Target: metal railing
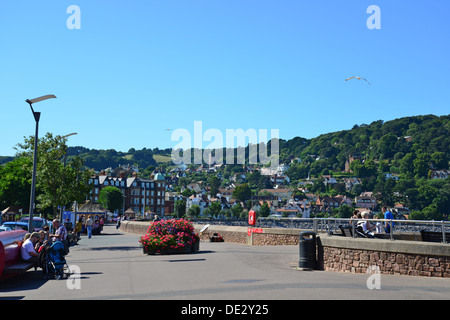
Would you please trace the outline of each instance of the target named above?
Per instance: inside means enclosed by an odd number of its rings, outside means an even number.
[[[341,218],[297,218],[269,217],[259,217],[256,222],[256,227],[263,228],[288,228],[306,230],[314,230],[314,232],[325,232],[331,235],[336,231],[340,232],[339,226],[343,225],[347,225],[351,226],[352,233],[353,237],[357,237],[355,230],[359,221],[368,221],[372,223],[383,223],[388,222],[390,226],[390,234],[383,233],[383,229],[381,230],[384,237],[394,240],[394,234],[415,233],[419,233],[423,230],[443,233],[442,234],[443,243],[450,243],[450,221],[414,220],[404,220],[394,219],[390,220],[382,219],[363,219]],[[238,219],[234,218],[220,219],[209,219],[195,218],[191,220],[201,223],[208,223],[222,225],[248,227],[248,219]]]
[[[362,219],[340,218],[259,218],[258,219],[259,224],[267,225],[270,227],[276,227],[282,225],[286,227],[296,228],[297,223],[297,228],[302,225],[304,229],[314,230],[314,232],[325,232],[332,236],[334,230],[339,230],[339,227],[344,225],[351,226],[353,238],[358,236],[356,230],[358,222],[362,221],[366,222],[368,221],[376,225],[377,223],[381,224],[382,234],[385,224],[389,225],[390,232],[385,234],[389,234],[389,239],[394,241],[394,234],[398,234],[410,232],[419,232],[423,230],[437,232],[442,232],[443,243],[450,243],[450,221],[444,221],[412,220],[382,219]]]

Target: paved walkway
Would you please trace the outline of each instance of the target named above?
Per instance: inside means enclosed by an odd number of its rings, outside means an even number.
[[[118,231],[114,226],[106,226],[103,234],[89,239],[83,237],[78,246],[72,247],[67,259],[69,265],[79,268],[79,275],[70,280],[42,280],[41,271],[31,270],[24,274],[0,283],[0,299],[134,299],[220,300],[227,299],[232,300],[251,299],[263,300],[318,299],[407,299],[448,299],[450,295],[450,279],[381,275],[379,281],[380,289],[369,290],[367,286],[368,274],[354,274],[318,271],[298,271],[298,246],[277,246],[255,247],[226,243],[216,243],[202,242],[198,253],[185,255],[161,255],[149,256],[143,254],[138,242],[139,236]]]

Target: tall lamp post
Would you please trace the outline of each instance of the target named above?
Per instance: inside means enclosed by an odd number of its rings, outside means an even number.
[[[25,100],[29,105],[33,114],[36,124],[34,142],[33,168],[32,179],[30,199],[29,216],[29,220],[28,229],[30,233],[34,230],[33,223],[33,215],[35,207],[35,194],[36,172],[37,158],[38,136],[38,126],[41,112],[35,112],[33,108],[32,104],[52,98],[57,98],[53,95],[46,95],[33,99],[29,99]]]
[[[60,208],[60,220],[63,224],[63,203],[61,203]],[[71,133],[62,137],[63,140],[64,138],[64,141],[69,137],[73,135],[77,135],[77,133]],[[67,149],[64,155],[64,162],[63,166],[65,170],[66,165],[67,153]],[[63,181],[62,179],[61,190],[64,186],[65,180],[65,171],[63,171]],[[62,193],[62,190],[61,191]]]

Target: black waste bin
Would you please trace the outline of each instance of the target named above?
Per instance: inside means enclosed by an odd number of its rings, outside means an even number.
[[[299,234],[299,268],[306,270],[311,270],[316,268],[316,236],[315,232],[306,231]]]

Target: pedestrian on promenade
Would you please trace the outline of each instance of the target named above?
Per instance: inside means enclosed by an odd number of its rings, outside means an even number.
[[[92,234],[93,224],[94,222],[91,216],[90,214],[87,219],[85,224],[89,240],[91,238]]]
[[[65,241],[67,237],[67,230],[63,223],[62,225],[59,219],[54,219],[52,222],[55,232],[55,234],[51,234],[50,233],[49,238],[53,238],[53,241]]]
[[[83,219],[84,218],[80,217],[77,222],[76,225],[75,229],[76,231],[76,235],[77,241],[81,239],[81,235]]]
[[[384,214],[384,219],[393,220],[394,218],[393,214],[388,210],[386,206],[384,206],[382,207],[382,211]],[[391,223],[393,228],[393,222],[386,221],[385,224],[385,233],[388,234],[391,232]]]

